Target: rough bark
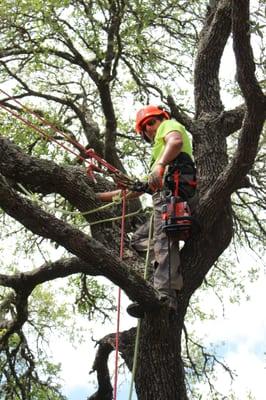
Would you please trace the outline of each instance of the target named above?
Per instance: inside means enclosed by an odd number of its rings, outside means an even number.
[[[138,361],[138,367],[136,377],[136,391],[139,399],[144,399],[146,400],[155,398],[159,400],[167,399],[178,400],[187,400],[186,390],[184,380],[184,373],[183,362],[181,356],[181,331],[183,324],[182,317],[177,318],[163,310],[155,315],[150,314],[143,321],[141,325],[140,338],[140,351]]]
[[[178,297],[178,316],[170,315],[167,306],[160,306],[154,290],[142,277],[131,268],[130,259],[122,262],[111,244],[112,238],[117,239],[120,227],[108,224],[101,229],[95,228],[93,238],[45,211],[39,206],[19,193],[17,183],[21,183],[33,191],[45,194],[58,193],[81,212],[90,210],[99,205],[95,199],[93,182],[79,169],[60,166],[51,161],[36,159],[25,154],[16,146],[5,138],[0,138],[0,205],[3,210],[37,235],[55,241],[75,256],[22,274],[0,275],[0,284],[15,291],[14,299],[17,315],[10,321],[2,321],[1,327],[7,330],[1,339],[4,347],[13,331],[20,329],[27,318],[27,299],[34,287],[43,282],[76,273],[104,276],[123,289],[130,299],[138,301],[148,310],[153,312],[146,315],[141,324],[140,347],[137,374],[135,378],[136,389],[139,400],[187,400],[181,346],[182,329],[187,309],[191,296],[202,283],[207,273],[231,241],[233,228],[230,196],[244,179],[254,163],[266,111],[265,98],[255,77],[255,68],[249,38],[249,2],[244,0],[221,0],[211,2],[200,38],[195,67],[195,119],[186,116],[169,95],[168,102],[174,115],[183,122],[193,135],[194,154],[198,172],[198,202],[195,214],[201,229],[190,237],[181,251],[181,265],[184,278],[184,286]],[[66,38],[66,43],[71,53],[65,53],[60,56],[82,66],[98,87],[106,120],[106,149],[108,153],[115,143],[116,122],[108,83],[114,76],[115,69],[111,71],[109,62],[112,58],[112,41],[120,22],[115,16],[114,8],[112,23],[112,32],[109,37],[109,49],[104,79],[97,73],[94,65],[86,62],[73,48],[72,43]],[[237,68],[237,77],[246,104],[231,111],[225,111],[220,97],[219,78],[220,60],[232,28]],[[109,354],[114,348],[114,334],[99,340],[99,350],[93,368],[98,373],[99,389],[90,399],[112,399],[112,390],[107,364]],[[120,353],[131,370],[135,330],[120,333]],[[228,159],[226,139],[234,130],[240,130],[238,146],[230,163]],[[89,224],[111,214],[96,214],[85,216]],[[120,164],[115,151],[108,158],[116,165]],[[89,130],[91,125],[83,119],[83,127]]]

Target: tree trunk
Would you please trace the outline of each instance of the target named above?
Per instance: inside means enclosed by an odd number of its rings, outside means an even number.
[[[160,400],[187,400],[184,378],[183,363],[180,355],[181,351],[181,330],[182,322],[174,315],[163,308],[160,311],[153,314],[149,314],[141,321],[140,338],[140,344],[135,381],[136,391],[139,400],[149,400],[153,399]]]

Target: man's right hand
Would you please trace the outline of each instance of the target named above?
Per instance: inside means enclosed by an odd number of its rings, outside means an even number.
[[[98,193],[95,194],[97,200],[104,202],[111,202],[113,201],[113,197],[120,195],[121,195],[121,190],[114,190],[114,191]]]
[[[152,173],[149,175],[148,180],[148,184],[150,189],[154,192],[155,192],[162,189],[163,187],[163,180],[165,169],[165,165],[161,164],[157,164],[153,169]]]

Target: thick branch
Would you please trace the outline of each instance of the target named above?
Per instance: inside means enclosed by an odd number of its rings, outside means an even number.
[[[94,362],[92,372],[97,371],[98,388],[97,392],[96,392],[87,399],[89,400],[113,400],[113,389],[111,383],[110,375],[108,367],[108,360],[110,353],[114,350],[115,336],[114,334],[105,337],[98,342],[98,350]]]
[[[108,366],[108,359],[111,352],[115,350],[116,344],[116,334],[108,334],[97,342],[98,348],[97,352],[92,369],[92,372],[97,371],[98,386],[99,385],[97,392],[88,398],[88,400],[112,400],[112,388]],[[120,333],[119,338],[119,351],[122,357],[126,361],[127,366],[131,371],[133,363],[134,344],[135,340],[136,328],[131,328],[130,330],[126,331]]]
[[[223,52],[231,30],[231,20],[230,16],[231,6],[231,0],[220,0],[207,18],[203,29],[201,35],[195,67],[195,75],[194,79],[195,89],[195,95],[196,117],[197,118],[204,113],[221,112],[223,107],[220,97],[219,74],[220,63]]]
[[[226,136],[228,136],[237,131],[241,128],[246,109],[245,105],[241,105],[231,110],[224,111],[219,118],[222,125],[222,129],[224,132]]]
[[[0,178],[0,204],[3,210],[18,221],[34,233],[45,238],[50,238],[78,257],[85,261],[90,265],[97,265],[101,274],[123,289],[130,299],[134,299],[142,303],[147,309],[159,306],[159,303],[151,286],[144,281],[141,277],[132,271],[128,271],[128,267],[117,257],[103,245],[77,229],[66,223],[45,212],[39,207],[28,200],[20,197],[7,183],[3,177]]]
[[[98,265],[90,264],[76,257],[72,257],[70,258],[63,258],[54,262],[46,263],[39,268],[26,272],[14,274],[12,275],[0,274],[0,285],[11,288],[15,290],[26,288],[30,292],[38,285],[48,281],[54,280],[54,279],[66,277],[73,274],[80,273],[84,273],[93,276],[101,275],[101,271],[98,267]]]
[[[29,186],[32,190],[46,194],[55,192],[60,194],[81,211],[87,211],[96,208],[97,204],[94,193],[91,186],[93,185],[92,181],[83,173],[78,168],[68,167],[61,167],[52,161],[44,160],[29,156],[21,151],[19,147],[15,145],[7,139],[0,137],[0,172],[7,178]],[[85,217],[91,222],[100,218],[99,213]],[[105,218],[103,213],[101,218]]]
[[[255,75],[255,66],[252,48],[250,42],[250,33],[249,10],[249,0],[232,0],[232,23],[233,45],[237,66],[237,79],[242,92],[250,112],[256,109],[257,105],[261,105],[261,108],[264,113],[264,119],[265,117],[265,97],[263,94]]]
[[[254,164],[258,149],[259,141],[266,115],[266,100],[259,85],[255,76],[255,65],[250,44],[250,35],[248,34],[249,18],[249,5],[247,1],[243,0],[239,1],[233,1],[233,10],[232,14],[233,24],[233,40],[237,66],[237,72],[239,83],[247,105],[247,110],[243,121],[238,144],[238,147],[230,164],[218,178],[209,190],[200,200],[200,216],[204,220],[207,210],[216,209],[213,207],[222,207],[224,202],[239,186],[239,182],[242,182]]]

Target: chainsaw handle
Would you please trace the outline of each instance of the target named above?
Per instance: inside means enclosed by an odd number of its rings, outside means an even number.
[[[191,228],[191,229],[193,232],[194,233],[199,233],[201,232],[201,228],[199,223],[197,219],[193,216],[179,216],[174,218],[176,219],[174,220],[179,221],[185,221],[190,222],[192,223]]]
[[[153,194],[152,190],[149,188],[149,184],[146,182],[136,181],[136,183],[135,181],[130,189],[134,192],[143,192],[149,194]]]

